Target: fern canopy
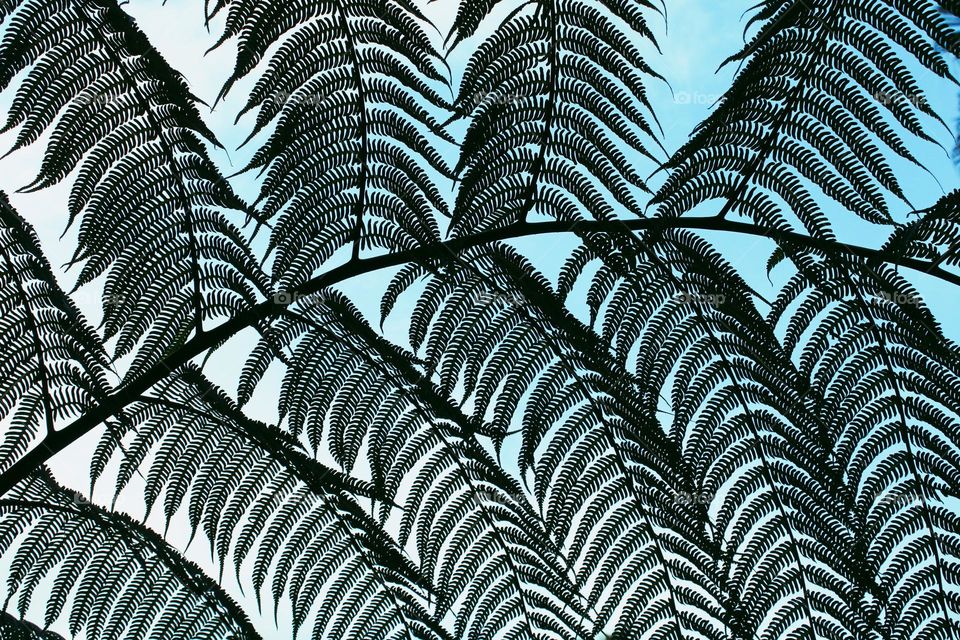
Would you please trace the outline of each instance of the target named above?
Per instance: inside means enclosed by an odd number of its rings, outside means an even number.
[[[0,563],[6,589],[0,638],[256,638],[261,625],[291,639],[400,640],[960,640],[960,351],[937,316],[924,276],[909,280],[900,267],[959,283],[960,190],[901,220],[895,200],[910,201],[899,168],[927,164],[919,151],[943,121],[924,97],[925,82],[953,80],[950,64],[960,51],[958,0],[760,0],[746,15],[750,42],[725,62],[739,64],[730,88],[684,146],[646,178],[663,136],[647,92],[657,42],[648,24],[668,7],[648,0],[462,0],[445,39],[412,0],[204,0],[204,15],[237,54],[218,98],[246,86],[237,121],[251,113],[247,140],[259,195],[250,206],[235,193],[215,162],[218,140],[200,115],[201,102],[115,0],[0,0],[0,90],[12,88],[6,126],[16,152],[45,138],[39,173],[24,194],[65,182],[68,226],[78,221],[77,288],[103,286],[103,325],[91,328],[47,259],[36,233],[0,193]],[[90,496],[111,484],[113,503],[104,508],[59,485],[44,463],[96,428],[100,437],[89,458]],[[737,269],[710,236],[720,231],[776,241],[773,256],[753,269]],[[526,241],[549,232],[576,236],[569,250],[535,260]],[[840,226],[867,221],[885,242],[870,246],[837,241]],[[363,304],[386,269],[378,329]],[[211,553],[201,567],[185,559],[196,541]],[[230,595],[236,590],[259,613],[252,622]],[[120,512],[134,499],[142,522]]]

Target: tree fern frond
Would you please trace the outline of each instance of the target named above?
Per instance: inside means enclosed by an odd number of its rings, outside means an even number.
[[[471,118],[456,171],[461,181],[452,222],[452,234],[459,236],[520,221],[537,214],[571,222],[587,216],[600,220],[613,219],[616,206],[638,214],[642,212],[636,196],[645,186],[628,154],[652,156],[646,145],[654,140],[642,77],[656,75],[645,62],[634,42],[637,37],[652,39],[642,11],[653,6],[646,2],[544,0],[528,3],[510,15],[479,47],[466,66],[454,110]],[[474,29],[474,18],[488,3],[463,2],[457,29]]]
[[[722,609],[726,599],[718,586],[703,505],[682,498],[691,492],[676,450],[635,398],[646,391],[612,362],[598,339],[564,309],[541,274],[512,249],[498,244],[464,252],[461,263],[429,277],[411,318],[411,343],[422,348],[429,372],[437,371],[444,394],[457,389],[477,420],[488,419],[502,435],[513,423],[522,425],[521,470],[534,470],[535,493],[550,532],[560,540],[591,606],[597,609],[597,634],[610,630],[625,637],[722,638],[734,624]]]
[[[16,596],[17,610],[23,616],[47,579],[51,580],[44,610],[44,629],[64,619],[72,635],[109,640],[224,638],[260,638],[236,603],[197,567],[179,556],[164,540],[127,517],[92,505],[82,496],[61,488],[44,469],[21,482],[0,500],[0,550],[9,561],[6,603]]]
[[[0,328],[0,417],[11,417],[0,447],[0,468],[6,468],[24,454],[42,429],[52,432],[60,420],[77,415],[92,405],[106,386],[105,372],[109,364],[98,338],[70,299],[61,290],[42,251],[35,232],[10,205],[5,194],[0,193],[0,314],[3,318]]]
[[[918,163],[900,133],[905,132],[932,142],[922,121],[924,117],[942,122],[930,107],[909,64],[917,64],[942,77],[952,79],[944,53],[960,54],[960,34],[948,23],[948,16],[960,8],[953,0],[904,2],[897,0],[763,0],[749,23],[762,25],[753,40],[728,60],[746,63],[714,112],[699,126],[692,138],[665,166],[671,174],[654,199],[662,216],[678,216],[714,199],[723,202],[720,218],[734,211],[761,224],[780,227],[791,214],[810,235],[831,237],[830,221],[817,203],[817,190],[864,219],[877,223],[891,223],[887,196],[906,197],[890,165],[893,154]]]
[[[848,264],[835,258],[822,258],[791,278],[774,305],[769,318],[783,327],[786,347],[795,352],[802,373],[810,378],[818,418],[825,427],[835,467],[842,471],[836,491],[848,511],[856,538],[851,550],[865,582],[875,583],[879,589],[864,600],[864,608],[884,637],[894,640],[960,637],[960,518],[951,502],[960,499],[960,365],[957,346],[946,339],[916,290],[889,268]],[[921,235],[929,230],[920,222]]]
[[[146,470],[145,498],[149,508],[162,498],[167,521],[184,505],[193,532],[203,531],[222,570],[231,554],[238,580],[246,561],[256,593],[261,594],[267,582],[276,608],[286,596],[292,608],[294,635],[311,622],[313,637],[439,639],[446,635],[426,609],[428,584],[402,552],[354,500],[352,493],[373,494],[362,483],[312,461],[299,445],[275,429],[246,419],[226,395],[206,381],[196,369],[187,367],[162,382],[152,395],[133,405],[128,415],[136,430],[122,460],[118,488],[142,465]],[[103,439],[101,449],[116,450],[116,439]]]
[[[685,232],[671,232],[638,237],[634,266],[627,274],[603,263],[593,278],[587,301],[618,361],[625,367],[632,359],[637,377],[649,387],[642,399],[648,412],[657,411],[661,397],[670,403],[669,431],[691,469],[694,498],[705,502],[719,549],[725,589],[742,631],[750,637],[777,638],[792,631],[803,637],[850,637],[861,632],[865,624],[858,611],[862,586],[856,582],[856,568],[840,552],[853,542],[842,512],[830,493],[830,469],[816,423],[809,419],[803,380],[780,348],[772,332],[754,308],[750,289],[707,243]],[[587,248],[576,253],[560,277],[568,286],[596,253]]]
[[[5,612],[0,615],[0,640],[62,640],[61,636],[49,631],[46,631],[25,620],[19,619],[8,613]]]
[[[960,191],[955,191],[944,196],[931,207],[917,212],[918,218],[897,228],[882,249],[889,254],[926,259],[931,261],[931,269],[944,265],[957,267],[960,257]]]
[[[450,139],[434,118],[449,103],[438,91],[445,88],[442,60],[433,51],[422,14],[409,0],[297,0],[291,4],[268,0],[231,1],[222,42],[238,35],[237,65],[223,92],[251,72],[272,45],[279,42],[250,95],[243,112],[260,107],[252,136],[275,121],[275,129],[247,166],[267,172],[260,197],[262,215],[269,220],[278,215],[269,250],[276,250],[273,273],[282,288],[301,284],[342,247],[351,245],[354,259],[362,248],[402,249],[439,240],[438,215],[447,208],[435,181],[451,172],[435,146],[440,139]]]
[[[6,21],[0,48],[0,87],[6,87],[17,72],[27,70],[11,105],[6,129],[20,127],[15,150],[34,142],[46,129],[53,128],[39,174],[30,191],[57,183],[79,166],[69,200],[70,220],[80,216],[79,244],[73,262],[83,262],[78,287],[106,272],[104,295],[104,327],[107,337],[117,336],[116,356],[128,354],[141,343],[127,378],[149,367],[192,332],[201,332],[204,318],[230,316],[250,306],[267,284],[238,229],[227,220],[226,214],[247,209],[209,159],[204,143],[217,141],[201,119],[183,77],[168,66],[129,17],[111,0],[22,0]]]
[[[279,405],[295,434],[306,434],[314,450],[327,451],[350,472],[362,450],[366,452],[375,485],[404,509],[399,525],[401,545],[412,537],[422,571],[433,581],[438,616],[454,613],[454,637],[591,638],[587,613],[567,573],[566,564],[518,482],[506,475],[472,435],[482,429],[437,391],[408,356],[372,331],[349,301],[334,292],[326,292],[277,322],[273,337],[264,338],[257,350],[270,351],[281,345],[292,345]]]

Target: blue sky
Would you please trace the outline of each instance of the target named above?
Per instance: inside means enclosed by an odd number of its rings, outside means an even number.
[[[743,45],[743,11],[753,4],[753,0],[669,0],[668,22],[653,17],[652,29],[659,38],[662,54],[646,46],[652,64],[670,83],[650,82],[650,96],[664,129],[663,143],[669,152],[679,147],[729,84],[735,70],[731,66],[716,72],[718,63]],[[216,39],[222,22],[213,23],[210,32],[205,31],[200,0],[168,0],[165,7],[160,0],[133,0],[125,6],[170,63],[185,74],[194,93],[211,104],[232,67],[234,51],[232,42],[204,56],[204,52]],[[70,180],[36,194],[12,194],[16,189],[32,181],[40,164],[46,135],[36,145],[0,160],[0,189],[9,192],[14,205],[36,228],[53,266],[64,264],[75,246],[75,228],[62,237]],[[928,172],[899,159],[893,163],[910,200],[920,207],[929,206],[945,192],[960,186],[957,171],[946,151],[938,146],[923,143],[912,147]],[[211,152],[226,175],[239,169],[256,149],[256,144],[237,150],[254,120],[251,113],[235,128],[233,122],[253,82],[249,79],[239,82],[214,112],[203,111],[226,149]],[[716,234],[710,238],[759,291],[773,293],[763,267],[773,245],[761,239]],[[960,338],[955,292],[926,276],[911,277],[953,338]],[[97,439],[91,434],[54,462],[58,477],[80,490],[87,485],[87,456]],[[576,242],[570,238],[538,237],[518,245],[550,275],[556,270],[559,260]],[[952,127],[957,119],[957,88],[917,69],[932,106]],[[836,227],[839,237],[859,244],[878,245],[887,233],[838,211],[834,218],[845,220]],[[380,293],[392,272],[382,272],[350,284],[349,291],[373,317]],[[232,379],[243,357],[243,349],[232,348],[216,354],[209,363],[215,379],[234,392]],[[251,405],[251,414],[268,419],[275,413],[275,393],[280,371],[272,370]],[[456,1],[417,2],[444,33],[455,13]],[[99,321],[99,291],[96,284],[80,290],[77,301],[92,320]],[[386,326],[387,337],[406,344],[403,314],[398,312]],[[255,177],[250,173],[233,181],[239,192],[252,199],[256,193]],[[952,134],[931,123],[930,131],[948,151],[952,146]],[[287,638],[288,633],[272,631],[272,614],[260,622],[265,638]],[[466,42],[450,59],[451,66],[457,68],[476,40]],[[136,514],[140,499],[135,483],[124,505]],[[191,557],[204,564],[207,553],[199,542],[191,550]],[[0,136],[0,152],[9,148],[15,136],[14,132]],[[894,206],[895,217],[904,220],[911,208],[903,203]],[[71,288],[76,272],[62,274],[62,283]],[[13,92],[0,96],[0,110],[5,111]],[[185,531],[173,531],[174,542],[185,540]],[[227,588],[240,597],[234,585]],[[647,160],[640,164],[654,169]]]

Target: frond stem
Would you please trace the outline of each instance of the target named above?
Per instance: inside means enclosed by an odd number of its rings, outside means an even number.
[[[626,229],[637,231],[683,229],[730,232],[770,238],[778,242],[802,246],[828,254],[836,251],[911,268],[960,286],[960,276],[939,267],[932,268],[929,261],[890,254],[882,250],[817,238],[794,232],[764,227],[750,223],[710,218],[691,217],[687,218],[644,218],[620,221],[581,221],[572,225],[568,222],[555,221],[519,223],[416,248],[349,261],[313,278],[293,291],[298,296],[314,294],[330,286],[365,274],[415,261],[448,260],[460,250],[493,242],[554,233],[570,233],[576,230],[620,234]],[[69,425],[45,437],[42,443],[27,453],[0,475],[0,495],[10,490],[16,483],[108,418],[139,399],[142,394],[174,370],[210,349],[222,343],[242,330],[279,313],[285,305],[272,299],[268,299],[243,311],[212,329],[196,335],[166,357],[114,391],[105,399]]]

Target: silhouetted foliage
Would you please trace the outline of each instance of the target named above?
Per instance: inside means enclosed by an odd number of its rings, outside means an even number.
[[[942,120],[924,98],[922,81],[952,78],[949,64],[960,51],[955,0],[764,0],[752,8],[733,84],[681,148],[668,159],[647,83],[660,82],[650,21],[668,14],[670,0],[461,0],[450,33],[441,36],[412,0],[205,0],[206,21],[222,29],[213,47],[236,44],[236,61],[217,101],[251,81],[236,125],[256,147],[243,171],[258,170],[256,202],[244,203],[213,161],[217,138],[200,117],[202,103],[115,0],[0,0],[0,90],[16,83],[4,131],[16,130],[15,151],[46,139],[39,175],[24,193],[69,181],[66,223],[79,219],[75,291],[64,291],[32,226],[0,196],[0,552],[6,588],[0,638],[259,638],[251,608],[265,603],[284,637],[432,640],[759,639],[960,640],[960,354],[904,266],[956,283],[959,190],[899,221],[892,203],[908,200],[896,170]],[[768,302],[709,237],[713,229],[766,238],[777,246],[751,267],[778,279]],[[59,485],[46,462],[94,429],[101,436],[89,456],[90,496],[113,495],[109,508]],[[379,330],[341,283],[385,268],[394,270],[380,300]],[[555,280],[519,238],[565,232],[579,241],[558,260]],[[888,241],[875,248],[840,242],[837,230],[852,214],[884,231]],[[103,284],[103,325],[92,328],[72,295]],[[229,342],[245,364],[220,372],[207,357]],[[277,420],[254,419],[248,406],[267,398]],[[195,539],[209,547],[204,565],[186,559]],[[142,521],[119,511],[133,494],[142,506]],[[449,68],[450,52],[468,47],[462,70]],[[189,533],[189,547],[174,546],[176,531]]]

